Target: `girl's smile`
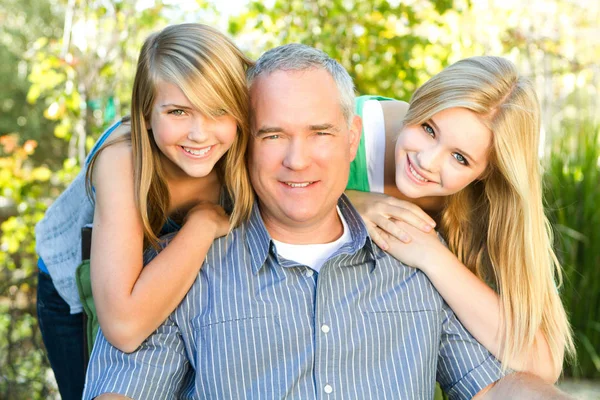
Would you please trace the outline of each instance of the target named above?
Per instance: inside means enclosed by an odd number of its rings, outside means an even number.
[[[205,158],[209,156],[210,152],[215,146],[212,145],[207,147],[197,148],[185,146],[180,146],[182,150],[183,150],[185,154],[193,158],[198,159]]]

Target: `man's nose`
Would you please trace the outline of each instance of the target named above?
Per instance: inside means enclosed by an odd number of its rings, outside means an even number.
[[[294,170],[300,170],[305,169],[309,165],[310,161],[310,150],[308,145],[305,140],[299,138],[295,138],[290,140],[283,163],[285,167]]]

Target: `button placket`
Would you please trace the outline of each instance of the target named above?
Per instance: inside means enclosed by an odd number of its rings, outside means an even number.
[[[333,341],[334,337],[332,334],[332,323],[335,323],[335,318],[332,318],[330,306],[331,294],[331,283],[329,282],[330,274],[332,273],[331,268],[321,269],[318,275],[316,291],[315,324],[316,356],[315,372],[317,388],[320,388],[322,395],[328,397],[333,394],[334,389],[331,380],[332,370],[335,366],[331,364],[332,354],[335,350],[336,345]]]

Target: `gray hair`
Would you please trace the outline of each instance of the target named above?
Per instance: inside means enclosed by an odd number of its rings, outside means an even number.
[[[255,65],[247,70],[247,82],[249,89],[258,77],[268,75],[276,71],[303,71],[311,69],[324,69],[331,75],[335,82],[338,89],[343,116],[350,125],[354,115],[355,87],[352,79],[344,67],[338,62],[319,49],[305,45],[296,43],[292,43],[273,48],[264,53],[256,62]]]

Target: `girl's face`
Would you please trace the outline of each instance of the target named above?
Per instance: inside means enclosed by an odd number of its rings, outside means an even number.
[[[403,128],[397,140],[395,153],[396,165],[396,185],[402,194],[410,198],[417,198],[435,196],[448,196],[459,191],[481,176],[488,164],[488,157],[492,142],[492,133],[472,111],[462,108],[450,108],[435,114],[432,118],[421,125],[408,125]]]
[[[236,138],[237,126],[235,119],[230,115],[212,111],[212,115],[196,109],[192,105],[179,87],[173,84],[160,81],[157,86],[157,95],[152,110],[150,124],[155,142],[164,156],[166,173],[171,177],[177,177],[186,176],[198,178],[207,176],[213,169],[217,162],[231,146]]]

